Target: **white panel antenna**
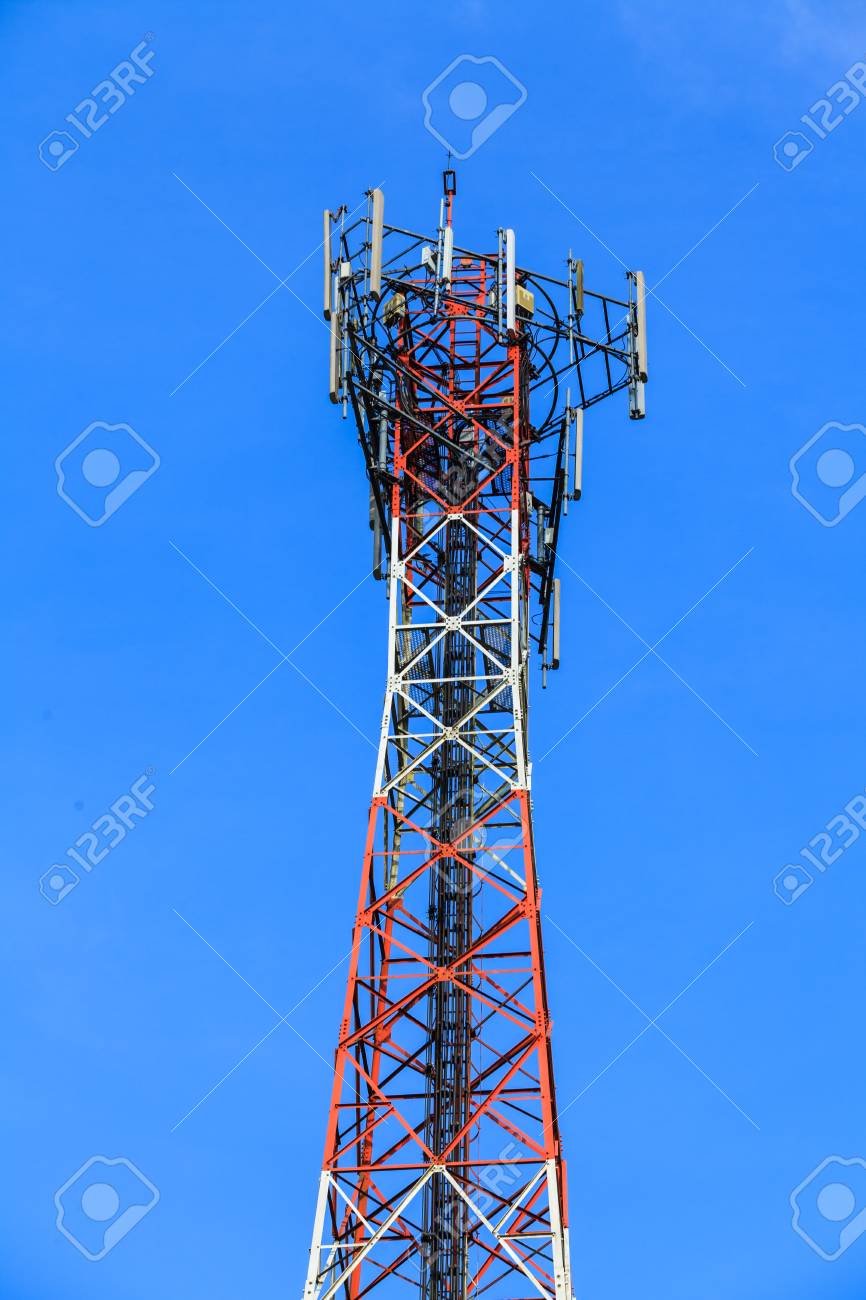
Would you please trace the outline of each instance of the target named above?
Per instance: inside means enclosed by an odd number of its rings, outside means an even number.
[[[645,277],[642,272],[629,273],[635,285],[636,302],[632,303],[632,341],[631,374],[629,386],[630,398],[630,419],[642,419],[646,416],[645,385],[647,378],[646,309],[646,296]]]
[[[331,316],[332,300],[332,262],[331,239],[331,211],[324,209],[324,236],[323,240],[324,260],[324,279],[323,314],[325,319],[329,320]]]
[[[576,501],[580,500],[582,493],[583,442],[584,412],[582,408],[577,408],[574,413],[575,428],[574,473],[572,497]]]
[[[384,208],[384,196],[382,190],[377,188],[372,191],[372,202],[369,293],[373,298],[378,300],[381,296],[382,290],[382,251]]]
[[[330,325],[329,376],[329,398],[334,403],[338,403],[340,399],[340,368],[342,342],[338,306],[331,312]]]
[[[453,228],[447,225],[444,231],[442,266],[442,280],[450,283],[452,276],[453,252]]]
[[[516,326],[516,266],[515,233],[513,229],[507,229],[505,233],[506,269],[506,328],[509,333],[514,333]]]

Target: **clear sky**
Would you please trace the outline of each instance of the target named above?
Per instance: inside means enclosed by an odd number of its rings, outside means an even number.
[[[827,1157],[866,1158],[863,1007],[866,834],[837,816],[866,789],[863,689],[863,279],[866,107],[839,83],[866,53],[866,26],[853,5],[812,0],[468,5],[71,2],[6,3],[0,12],[6,67],[3,228],[5,476],[6,814],[3,1242],[0,1293],[11,1300],[267,1300],[300,1295],[310,1232],[383,686],[386,602],[371,580],[366,488],[354,436],[328,403],[320,288],[321,211],[383,185],[387,220],[419,230],[435,226],[445,150],[425,127],[422,94],[459,55],[494,56],[527,93],[508,121],[489,123],[505,84],[486,82],[480,146],[458,166],[457,242],[485,246],[501,225],[517,229],[520,261],[559,275],[569,248],[585,259],[587,286],[622,293],[624,264],[644,270],[650,287],[648,420],[630,424],[624,395],[586,417],[585,495],[563,534],[563,668],[533,700],[534,799],[560,1109],[569,1170],[574,1278],[579,1300],[848,1300],[865,1292],[866,1167],[820,1167]],[[471,96],[449,100],[438,87],[433,124],[464,153]],[[790,1194],[802,1184],[800,1224],[831,1262],[793,1230]],[[62,866],[80,878],[59,902],[46,899]]]

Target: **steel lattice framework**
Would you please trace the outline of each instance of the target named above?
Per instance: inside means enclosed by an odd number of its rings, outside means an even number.
[[[628,298],[621,301],[584,291],[582,265],[569,255],[565,280],[536,276],[516,265],[514,232],[499,231],[495,253],[470,252],[453,245],[454,174],[447,171],[438,230],[433,240],[384,224],[382,192],[370,191],[366,215],[353,222],[344,209],[325,213],[325,314],[331,329],[330,396],[354,415],[370,481],[375,574],[389,583],[388,665],[383,718],[305,1295],[310,1300],[418,1293],[427,1300],[571,1298],[566,1180],[557,1120],[532,827],[527,732],[528,666],[535,647],[545,670],[559,666],[559,598],[554,569],[561,516],[580,494],[582,411],[613,392],[628,389],[632,416],[642,416],[646,373],[642,276],[629,274]],[[567,373],[577,395],[574,405],[560,383]]]

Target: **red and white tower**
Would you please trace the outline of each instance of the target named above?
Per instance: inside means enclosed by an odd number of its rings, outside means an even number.
[[[561,518],[581,491],[583,410],[617,390],[628,389],[632,417],[643,416],[646,373],[642,275],[630,273],[623,301],[585,291],[582,264],[569,254],[565,279],[538,276],[517,265],[513,230],[500,230],[493,252],[470,252],[453,243],[454,172],[448,171],[437,233],[431,238],[384,224],[382,191],[370,191],[364,217],[325,212],[325,313],[331,329],[330,397],[355,419],[368,475],[375,575],[389,583],[385,701],[305,1292],[306,1300],[360,1300],[369,1293],[434,1300],[571,1300],[566,1175],[557,1118],[533,835],[527,729],[529,668],[537,650],[544,675],[559,662],[559,585],[554,572]]]

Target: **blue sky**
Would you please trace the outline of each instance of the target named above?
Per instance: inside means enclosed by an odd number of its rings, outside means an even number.
[[[428,18],[404,6],[6,2],[0,16],[7,59],[4,231],[4,411],[7,683],[6,1021],[3,1297],[103,1300],[297,1295],[304,1274],[373,760],[384,672],[385,600],[370,580],[366,488],[354,436],[326,401],[326,335],[319,316],[321,210],[383,185],[387,220],[419,230],[435,226],[444,150],[424,127],[422,92],[458,55],[494,55],[527,90],[524,104],[458,169],[458,242],[484,246],[500,225],[517,228],[521,261],[557,275],[570,246],[585,260],[588,286],[619,294],[625,264],[645,270],[650,285],[648,421],[630,424],[624,398],[587,415],[584,496],[563,538],[563,668],[533,700],[534,799],[560,1109],[569,1168],[575,1289],[581,1300],[758,1300],[862,1296],[866,1238],[829,1263],[792,1230],[789,1196],[828,1157],[865,1158],[862,1018],[865,835],[825,828],[866,786],[862,694],[864,505],[825,528],[792,493],[789,460],[814,437],[866,473],[862,379],[862,224],[866,107],[837,91],[850,110],[823,140],[800,119],[866,54],[866,25],[853,5],[709,3],[443,7]],[[54,1195],[95,1155],[127,1158],[160,1193],[153,1210],[99,1262],[88,1261],[55,1227]],[[54,462],[95,421],[132,427],[146,447],[115,430],[125,470],[153,471],[99,528],[59,497]],[[38,882],[142,776],[152,806],[56,906],[41,896]],[[143,42],[154,58],[89,140],[66,119]],[[851,846],[821,873],[799,851],[824,833]],[[53,130],[70,130],[79,148],[53,171],[37,149]],[[776,164],[772,147],[794,129],[814,146],[791,171]],[[788,906],[773,891],[776,874],[795,863],[812,884]],[[823,510],[839,495],[814,484],[805,494]]]

